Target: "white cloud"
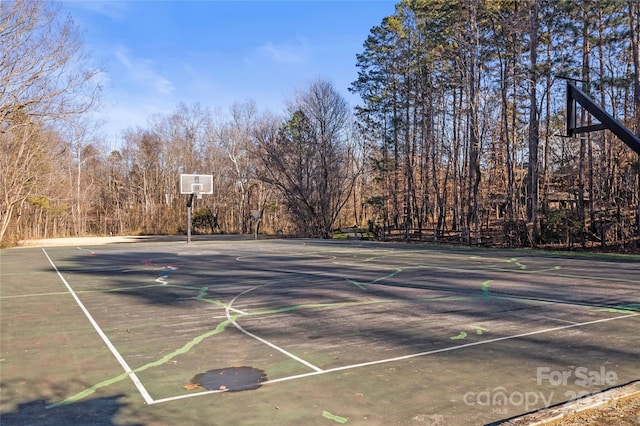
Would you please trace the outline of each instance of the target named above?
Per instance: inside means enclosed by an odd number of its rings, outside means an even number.
[[[172,93],[175,89],[173,83],[158,72],[154,70],[154,62],[150,60],[131,58],[126,49],[121,48],[115,51],[115,55],[119,62],[124,66],[128,73],[128,76],[132,82],[153,88],[159,94],[166,95]]]
[[[188,83],[189,89],[196,92],[201,94],[209,92],[214,89],[214,85],[211,74],[204,73],[200,72],[197,68],[187,63],[183,62],[182,65],[182,72],[185,77],[183,80]]]
[[[278,64],[288,64],[303,63],[307,61],[309,57],[310,51],[309,47],[304,39],[299,39],[297,43],[291,44],[277,44],[269,41],[262,45],[258,50],[262,56],[263,56]]]
[[[94,76],[93,74],[92,80],[95,84],[99,85],[103,90],[107,90],[111,88],[113,86],[113,82],[110,77],[109,73],[103,70],[97,70],[97,71]]]
[[[126,16],[130,6],[124,1],[111,1],[89,0],[91,1],[83,0],[78,1],[70,0],[66,0],[63,2],[73,9],[84,10],[96,14],[104,16],[113,20],[121,20]]]
[[[101,127],[100,132],[104,135],[106,140],[117,145],[121,144],[122,137],[125,131],[129,129],[135,129],[139,127],[145,128],[148,123],[150,118],[157,114],[169,114],[176,106],[171,102],[164,103],[151,99],[122,99],[118,101],[112,100],[99,111],[92,114],[92,117],[101,123]]]

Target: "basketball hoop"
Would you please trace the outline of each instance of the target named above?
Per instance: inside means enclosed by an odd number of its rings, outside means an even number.
[[[191,239],[191,213],[193,198],[202,199],[204,194],[213,194],[213,175],[187,174],[180,174],[180,193],[183,194],[188,195],[187,208],[187,243],[190,243]]]
[[[258,230],[259,225],[261,220],[262,210],[251,210],[250,213],[250,220],[254,222],[255,222],[254,233],[254,239],[257,240]]]
[[[197,195],[198,191],[203,195],[209,194],[213,194],[213,175],[182,174],[181,173],[180,177],[180,192],[183,194],[192,194]]]

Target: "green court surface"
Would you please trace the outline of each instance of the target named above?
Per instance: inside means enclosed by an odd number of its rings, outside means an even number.
[[[414,424],[443,425],[489,424],[640,379],[640,257],[576,256],[537,252],[438,247],[353,241],[201,239],[190,242],[170,238],[136,243],[10,249],[0,252],[0,336],[1,424],[182,425],[320,425],[343,424],[397,425]]]

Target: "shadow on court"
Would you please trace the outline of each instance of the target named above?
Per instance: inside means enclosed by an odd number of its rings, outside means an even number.
[[[2,381],[2,394],[3,404],[10,404],[10,401],[22,401],[2,411],[0,418],[1,425],[78,425],[83,424],[105,426],[115,425],[132,426],[142,425],[138,423],[121,422],[117,420],[118,414],[126,405],[122,400],[125,395],[116,395],[108,397],[90,398],[75,403],[52,408],[50,406],[68,394],[70,389],[64,384],[46,383],[40,380],[36,383],[31,380]]]
[[[15,424],[49,415],[75,425],[74,416],[82,412],[97,416],[82,419],[92,424],[326,424],[345,421],[353,424],[486,424],[638,379],[640,368],[640,339],[637,332],[640,311],[638,257],[574,257],[528,252],[437,248],[406,245],[305,240],[269,241],[197,241],[192,244],[163,241],[95,247],[62,247],[8,251],[2,255],[2,329],[3,404],[2,423]],[[21,367],[46,372],[38,357],[66,364],[53,380],[61,389],[36,396],[4,391],[26,381],[17,373]],[[266,381],[248,391],[230,392],[228,383],[203,374],[241,366],[265,372]],[[145,403],[72,297],[72,292],[151,396]],[[206,377],[206,390],[192,384],[193,377]],[[46,410],[45,405],[62,401],[70,403]],[[86,384],[72,385],[74,374]]]

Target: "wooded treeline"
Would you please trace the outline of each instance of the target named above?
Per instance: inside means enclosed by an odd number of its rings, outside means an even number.
[[[47,3],[17,1],[0,3],[0,70],[2,131],[1,244],[8,245],[20,239],[93,234],[172,234],[186,231],[186,196],[178,194],[180,173],[213,174],[214,194],[195,201],[194,224],[199,232],[250,233],[253,229],[250,211],[262,211],[261,232],[329,238],[333,229],[356,226],[381,239],[454,241],[514,246],[629,243],[640,234],[640,162],[637,155],[608,131],[585,133],[576,138],[565,138],[565,78],[576,79],[581,89],[634,132],[640,135],[640,2],[636,0],[587,1],[583,0],[416,0],[399,2],[395,13],[373,28],[354,61],[358,71],[350,90],[360,96],[361,103],[353,112],[331,82],[316,79],[286,104],[286,113],[281,116],[260,112],[252,100],[235,104],[227,111],[212,111],[201,104],[180,104],[172,114],[150,117],[147,123],[126,131],[117,150],[108,150],[82,115],[97,99],[91,66],[78,73],[75,86],[58,87],[68,72],[77,69],[79,49],[62,36],[73,33],[72,23],[64,20],[70,31],[58,32],[47,25],[54,15]],[[39,73],[32,63],[22,75],[13,72],[25,59],[10,44],[22,36],[32,40],[44,38],[74,49],[67,55],[55,56],[58,72]],[[33,49],[23,53],[46,70],[56,69],[50,57],[38,57]],[[578,125],[593,125],[589,114],[579,109]],[[17,24],[37,20],[31,29]]]
[[[579,79],[585,91],[636,132],[640,130],[638,94],[638,1],[447,1],[417,0],[400,3],[395,14],[373,29],[358,60],[359,77],[352,87],[364,99],[356,112],[370,147],[374,167],[364,199],[375,209],[375,221],[389,228],[403,228],[406,239],[414,232],[460,231],[472,242],[486,235],[515,246],[545,243],[584,243],[588,240],[623,238],[638,231],[638,156],[608,132],[588,133],[572,139],[565,138],[565,78]],[[583,125],[591,124],[589,116],[583,112],[579,118]]]

